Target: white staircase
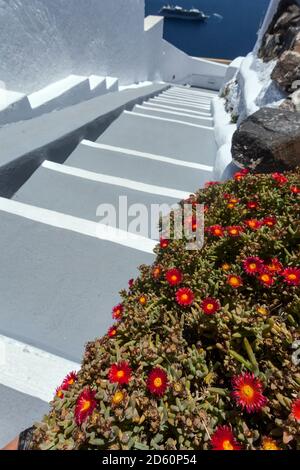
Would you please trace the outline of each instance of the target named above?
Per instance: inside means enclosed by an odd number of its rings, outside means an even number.
[[[45,161],[15,195],[12,200],[0,198],[1,242],[0,264],[1,330],[7,336],[0,338],[0,349],[9,337],[10,345],[7,362],[0,365],[0,414],[6,420],[0,435],[0,445],[20,431],[20,427],[31,424],[31,415],[25,415],[22,407],[32,408],[36,414],[46,411],[46,403],[70,366],[79,368],[85,342],[104,334],[112,322],[111,315],[112,307],[119,302],[118,292],[127,285],[128,279],[137,275],[137,265],[153,263],[153,251],[156,241],[143,235],[134,234],[131,226],[125,227],[122,220],[123,212],[117,214],[116,227],[99,224],[98,206],[104,204],[119,208],[119,198],[126,196],[129,206],[142,203],[147,210],[154,204],[174,205],[211,179],[216,153],[216,148],[210,104],[215,93],[205,90],[189,89],[177,86],[122,113],[95,142],[83,140],[63,164]],[[103,81],[94,77],[89,82],[95,91],[104,92]],[[8,412],[9,396],[11,388],[13,398],[19,407]]]

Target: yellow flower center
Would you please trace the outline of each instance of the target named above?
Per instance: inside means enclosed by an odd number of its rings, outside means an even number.
[[[118,370],[116,375],[118,379],[120,379],[124,377],[125,373],[123,370]]]
[[[224,271],[228,271],[230,268],[230,264],[226,263],[225,262],[222,266],[222,268]]]
[[[233,446],[229,440],[225,440],[223,443],[223,449],[226,450],[233,450]]]
[[[172,281],[175,282],[177,281],[177,276],[176,275],[172,275],[171,278]]]
[[[253,388],[249,385],[245,385],[242,387],[242,391],[245,396],[250,399],[253,398],[254,394],[254,392]]]
[[[82,408],[81,409],[82,411],[86,411],[90,408],[91,404],[90,400],[84,400],[82,404]]]
[[[279,450],[279,449],[275,442],[271,439],[265,439],[263,445],[263,450],[267,450],[274,451]]]
[[[146,299],[143,295],[139,300],[140,304],[143,305],[146,303]]]
[[[251,270],[255,270],[256,268],[256,264],[255,263],[251,263],[250,265],[249,263],[249,267]]]
[[[236,286],[238,286],[240,283],[239,279],[236,277],[231,277],[230,280],[231,285]]]
[[[119,391],[117,391],[114,395],[112,400],[114,404],[119,404],[123,401],[124,397],[124,396],[123,392]]]
[[[160,377],[156,377],[158,378],[155,378],[154,382],[154,386],[157,388],[161,387],[162,385],[162,379]]]
[[[267,274],[263,274],[261,277],[261,278],[263,282],[267,282],[271,279],[270,278]]]
[[[182,294],[181,296],[181,300],[185,302],[186,301],[188,300],[188,295],[186,294]]]
[[[209,310],[213,310],[214,306],[212,303],[210,303],[206,305],[206,308]]]
[[[294,274],[289,274],[288,277],[288,279],[293,281],[297,279],[297,276]]]

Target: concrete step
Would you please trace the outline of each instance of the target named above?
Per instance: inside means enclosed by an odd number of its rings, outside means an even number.
[[[192,115],[187,112],[186,113],[174,110],[161,109],[155,108],[155,106],[151,107],[142,105],[136,105],[132,111],[135,112],[147,115],[154,116],[176,119],[183,121],[201,125],[209,127],[213,127],[213,118],[208,118]]]
[[[42,416],[49,411],[49,405],[43,401],[26,394],[18,392],[17,390],[0,385],[0,398],[1,396],[0,405],[1,422],[0,431],[0,448],[1,448],[16,437],[22,431],[32,426],[35,421],[41,420]]]
[[[143,204],[148,210],[148,222],[151,223],[151,205],[168,203],[170,212],[172,205],[189,196],[190,192],[185,192],[155,185],[149,185],[126,179],[102,174],[45,161],[42,165],[20,189],[16,194],[13,199],[20,202],[97,222],[101,221],[98,211],[98,206],[106,204],[115,209],[118,216],[117,227],[127,230],[127,227],[119,227],[119,212],[121,208],[119,202],[119,196],[126,197],[128,207],[137,204]],[[129,232],[135,228],[128,227]],[[113,219],[109,225],[114,222]],[[143,235],[149,236],[149,233]]]
[[[189,114],[195,116],[203,117],[207,119],[213,119],[211,115],[207,114],[206,112],[204,113],[195,109],[190,109],[179,107],[175,105],[168,103],[145,101],[142,103],[144,107],[154,108],[159,110],[160,109],[165,109],[171,111],[177,111]]]
[[[107,93],[106,77],[96,75],[92,75],[89,77],[90,93],[90,98],[103,95]]]
[[[125,111],[100,137],[97,142],[110,145],[172,158],[213,166],[216,153],[216,145],[213,129],[199,126],[189,123],[172,122],[172,120],[144,115],[136,115]]]
[[[71,75],[42,89],[28,96],[29,101],[32,108],[32,115],[37,116],[54,110],[55,109],[59,109],[76,104],[90,97],[90,83],[88,78],[86,77],[75,75]]]
[[[110,76],[106,77],[106,84],[107,92],[114,92],[119,91],[119,83],[118,78],[114,77],[108,77]]]
[[[219,94],[219,92],[217,91],[201,88],[177,86],[173,86],[169,88],[171,89],[178,92],[184,93],[188,95],[193,95],[204,96],[209,96],[213,97]]]
[[[176,92],[171,89],[170,89],[165,92],[163,92],[160,96],[170,97],[176,99],[181,99],[194,102],[198,104],[210,105],[211,99],[210,97],[202,97],[186,95]]]
[[[211,110],[207,106],[203,107],[196,104],[191,104],[190,102],[174,100],[173,98],[169,98],[161,97],[161,95],[157,96],[159,97],[152,98],[148,100],[149,103],[164,104],[170,106],[188,109],[200,112],[204,115],[210,115],[211,117]]]
[[[210,102],[200,102],[190,99],[183,98],[185,99],[175,97],[173,96],[162,94],[157,98],[160,98],[173,101],[175,102],[196,106],[203,109],[210,110],[211,104],[210,106]]]
[[[188,192],[192,192],[204,185],[204,183],[212,178],[212,172],[213,168],[203,165],[194,165],[194,167],[189,167],[189,162],[167,161],[160,156],[135,152],[131,150],[99,144],[88,141],[83,141],[64,163],[69,166],[87,170],[92,172],[121,177],[148,184],[162,186]]]
[[[1,224],[0,243],[5,249],[0,250],[0,266],[1,326],[0,333],[51,353],[80,363],[85,343],[104,334],[112,323],[111,313],[112,307],[120,301],[118,292],[126,286],[129,279],[137,276],[137,266],[152,263],[154,259],[153,250],[154,242],[144,238],[123,233],[114,229],[109,229],[97,223],[24,204],[0,197],[0,220]]]
[[[16,121],[29,119],[32,113],[31,107],[27,96],[21,93],[16,92],[0,88],[0,126],[11,123]]]

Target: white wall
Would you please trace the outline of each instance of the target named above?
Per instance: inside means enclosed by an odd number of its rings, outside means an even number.
[[[93,74],[118,76],[122,85],[145,79],[145,72],[143,64],[144,16],[144,0],[0,0],[0,80],[5,82],[8,89],[29,93],[37,90],[70,74],[89,75]]]

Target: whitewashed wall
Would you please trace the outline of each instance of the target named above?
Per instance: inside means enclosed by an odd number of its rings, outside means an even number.
[[[0,80],[5,82],[8,89],[29,93],[73,73],[81,75],[97,74],[118,76],[122,85],[145,79],[143,55],[144,23],[144,0],[0,0]]]

